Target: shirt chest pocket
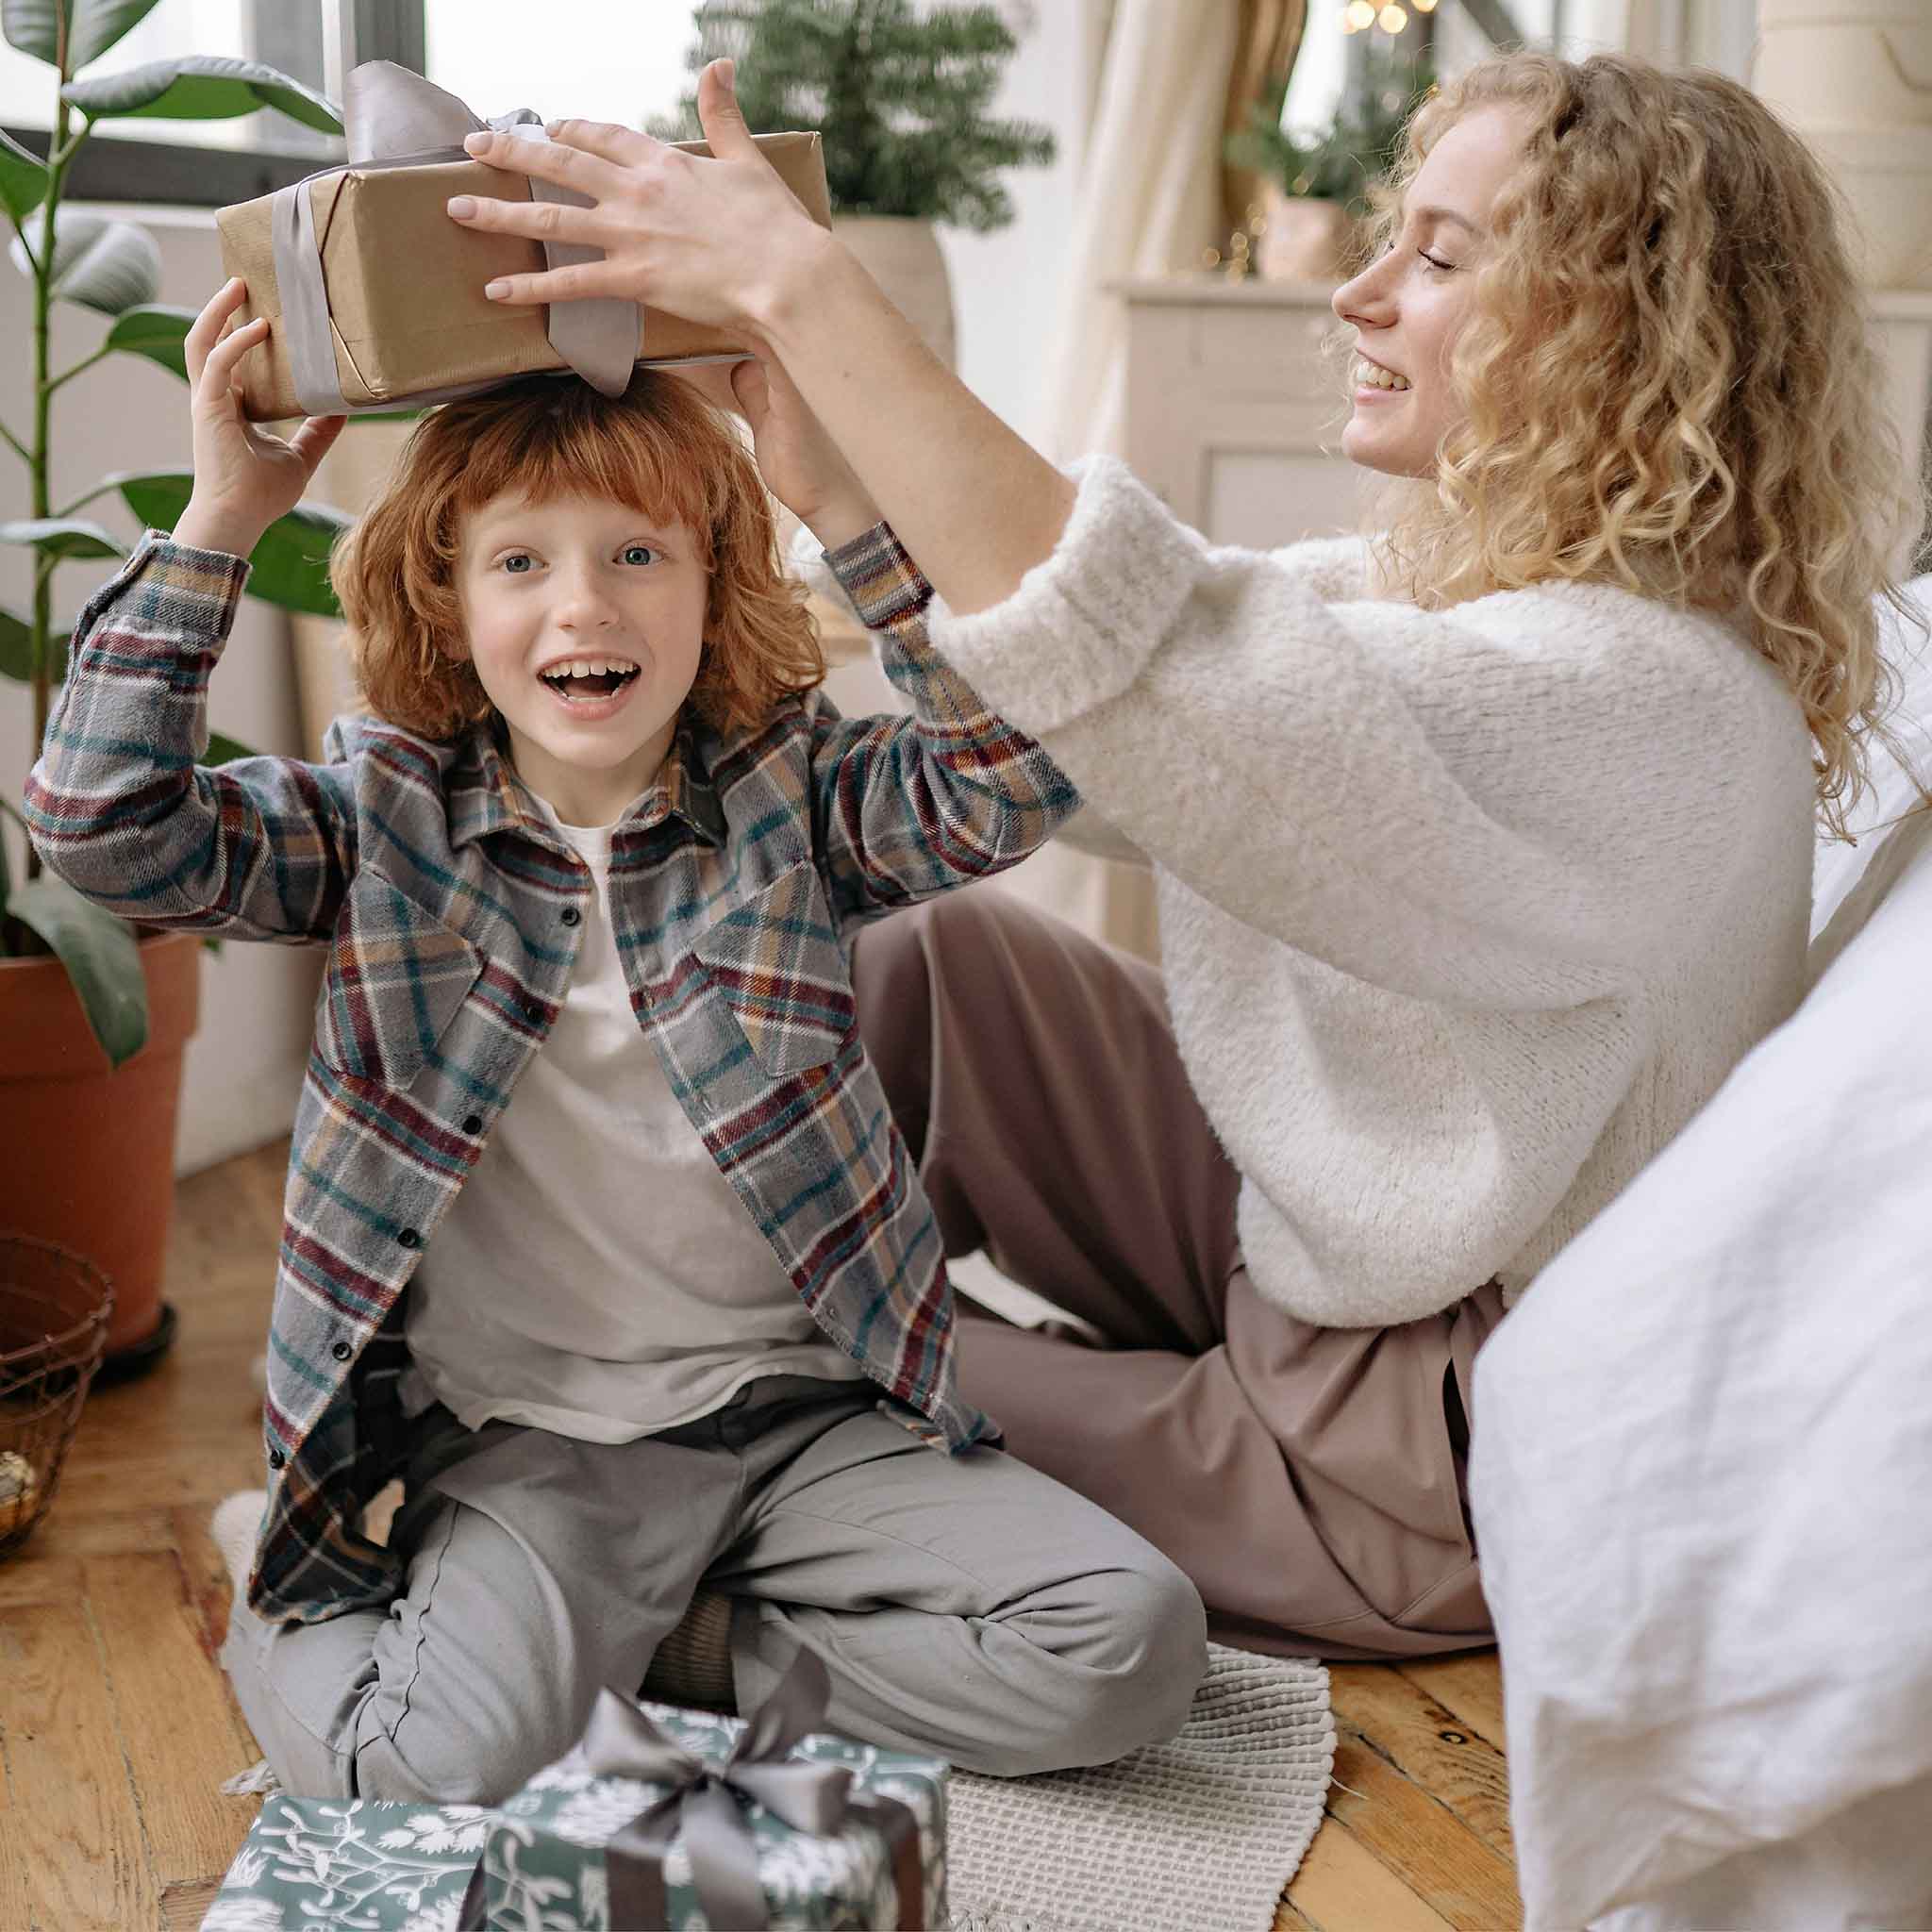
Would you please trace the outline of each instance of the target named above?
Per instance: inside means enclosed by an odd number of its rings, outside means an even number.
[[[316,1048],[325,1062],[346,1075],[404,1089],[412,1081],[476,981],[482,967],[481,956],[469,941],[424,909],[381,874],[366,868],[356,875],[335,928],[318,1009]]]
[[[773,1076],[796,1074],[830,1061],[855,1027],[856,1009],[846,963],[813,867],[806,861],[791,868],[708,929],[693,949],[711,984],[720,991],[758,1063]]]

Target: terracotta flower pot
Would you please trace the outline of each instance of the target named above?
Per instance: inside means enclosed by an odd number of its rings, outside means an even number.
[[[1264,279],[1338,283],[1347,277],[1356,239],[1356,222],[1342,203],[1288,195],[1271,183],[1263,193],[1264,219],[1254,246],[1255,268]]]
[[[145,938],[140,944],[149,1008],[149,1037],[142,1052],[113,1070],[89,1028],[64,968],[52,958],[0,959],[0,1118],[6,1124],[4,1154],[0,1154],[0,1229],[54,1241],[85,1257],[108,1277],[115,1294],[103,1376],[144,1366],[170,1340],[173,1320],[160,1296],[174,1188],[175,1136],[184,1049],[197,1021],[201,941],[190,933]]]
[[[955,315],[948,270],[932,223],[909,217],[839,215],[833,217],[833,232],[911,324],[919,335],[949,369],[956,367]]]

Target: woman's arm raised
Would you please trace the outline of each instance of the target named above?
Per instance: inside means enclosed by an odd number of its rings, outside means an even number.
[[[979,402],[929,351],[846,249],[810,220],[757,150],[731,92],[730,62],[713,62],[699,78],[698,109],[713,158],[695,158],[624,127],[572,120],[552,125],[548,143],[484,133],[469,137],[469,153],[494,167],[535,175],[589,196],[591,207],[458,197],[449,212],[469,226],[589,244],[604,251],[604,260],[491,283],[491,297],[519,306],[591,295],[629,298],[697,321],[750,330],[786,370],[903,543],[951,609],[971,613],[1000,603],[1055,546],[1072,507],[1074,486]]]

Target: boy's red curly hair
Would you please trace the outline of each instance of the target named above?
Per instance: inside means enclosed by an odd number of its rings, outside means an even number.
[[[450,655],[463,635],[456,575],[464,518],[496,498],[514,491],[539,503],[579,494],[621,502],[654,521],[674,519],[694,534],[710,583],[704,648],[689,704],[719,732],[756,726],[784,699],[812,689],[824,677],[824,657],[801,586],[781,573],[771,505],[755,464],[727,420],[683,380],[640,369],[623,396],[608,399],[576,376],[529,376],[428,412],[411,434],[384,490],[333,551],[330,575],[348,623],[360,687],[371,710],[386,721],[428,739],[448,740],[489,716],[491,707],[469,660]]]

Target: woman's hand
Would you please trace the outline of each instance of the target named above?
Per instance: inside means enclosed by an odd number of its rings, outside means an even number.
[[[471,158],[501,170],[530,175],[580,192],[592,206],[457,196],[447,204],[451,216],[465,226],[602,249],[603,260],[502,278],[486,286],[490,297],[516,307],[594,295],[638,301],[692,321],[723,326],[754,326],[779,280],[810,274],[810,261],[831,240],[808,215],[755,145],[731,90],[731,62],[713,61],[697,84],[699,115],[712,158],[688,155],[634,130],[575,119],[550,125],[547,142],[486,132],[470,135],[464,144]]]
[[[240,278],[230,280],[210,299],[184,338],[185,361],[191,386],[194,480],[189,503],[174,532],[175,541],[247,558],[270,525],[298,504],[346,420],[343,416],[309,417],[288,441],[266,433],[244,419],[237,373],[243,357],[267,338],[269,323],[260,317],[235,330],[226,326],[247,295]]]

